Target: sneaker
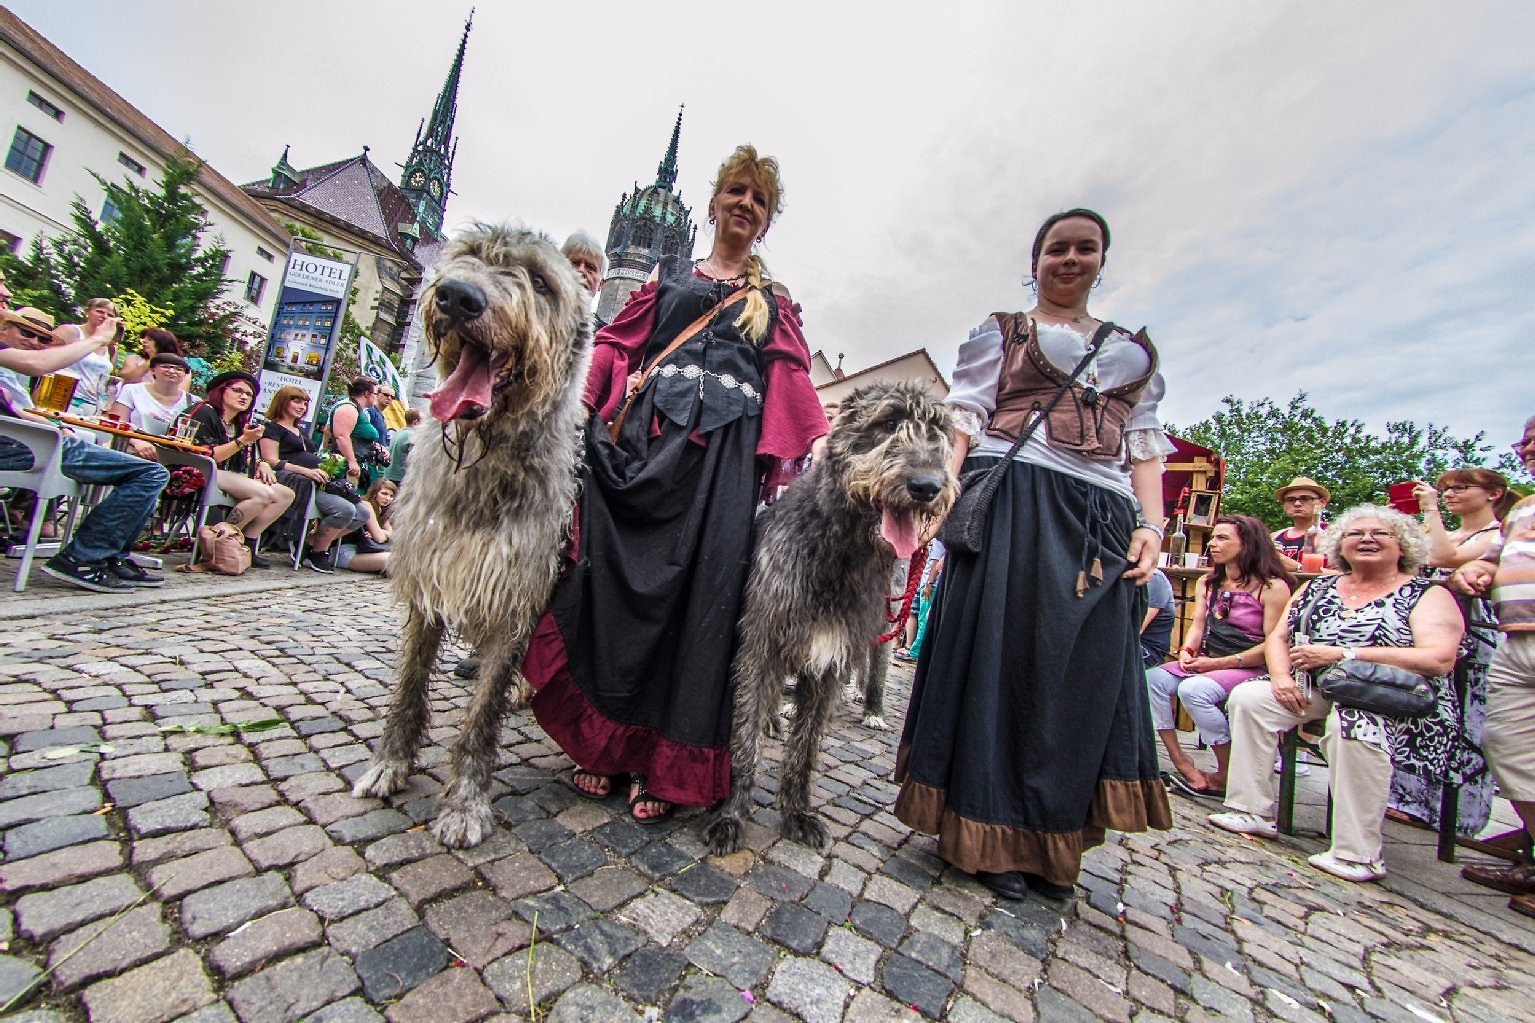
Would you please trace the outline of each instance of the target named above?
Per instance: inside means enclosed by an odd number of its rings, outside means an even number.
[[[164,583],[163,576],[151,573],[130,559],[126,558],[107,558],[105,564],[108,572],[131,586],[150,588],[161,587]]]
[[[1535,894],[1535,865],[1518,865],[1507,867],[1475,866],[1465,866],[1461,872],[1462,877],[1480,885],[1516,896]]]
[[[1302,759],[1298,755],[1295,771],[1295,777],[1308,777],[1311,773],[1311,768],[1308,762]],[[1273,770],[1276,775],[1282,773],[1283,767],[1283,761],[1282,757],[1276,757],[1274,764]]]
[[[1509,909],[1526,916],[1535,917],[1535,896],[1527,895],[1521,895],[1511,898],[1508,904]]]
[[[1368,882],[1378,880],[1385,877],[1387,873],[1382,863],[1363,863],[1338,859],[1330,850],[1308,856],[1308,863],[1317,868],[1342,879],[1354,882]]]
[[[322,574],[334,574],[334,568],[329,550],[320,551],[310,548],[305,550],[304,564],[311,569]]]
[[[1207,822],[1223,830],[1239,834],[1270,838],[1277,838],[1277,826],[1275,821],[1264,818],[1256,814],[1244,812],[1222,812],[1208,815]]]
[[[60,581],[91,591],[107,593],[131,593],[135,587],[109,571],[104,564],[86,565],[77,562],[61,552],[44,563],[41,568],[44,573]]]
[[[256,569],[266,569],[271,567],[271,562],[267,559],[258,553],[258,540],[247,537],[246,543],[251,555],[250,567]]]

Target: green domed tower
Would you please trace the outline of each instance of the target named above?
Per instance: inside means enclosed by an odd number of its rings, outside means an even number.
[[[676,254],[691,260],[697,230],[691,220],[691,212],[674,189],[677,178],[677,159],[682,113],[680,108],[668,148],[659,165],[655,182],[642,188],[636,184],[633,193],[623,195],[615,208],[606,245],[609,267],[600,292],[596,315],[603,322],[609,322],[627,301],[629,296],[643,284],[662,256]]]

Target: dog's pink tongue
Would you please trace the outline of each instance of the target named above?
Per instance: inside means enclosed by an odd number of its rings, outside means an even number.
[[[472,407],[488,409],[493,399],[493,382],[490,361],[478,346],[466,345],[461,349],[459,360],[453,372],[429,398],[431,415],[438,420],[445,423],[454,421]]]
[[[888,509],[883,509],[880,532],[884,539],[892,546],[898,559],[904,560],[910,558],[919,545],[916,517],[909,512],[898,514]]]

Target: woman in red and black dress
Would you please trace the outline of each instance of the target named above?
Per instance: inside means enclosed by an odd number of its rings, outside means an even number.
[[[524,663],[538,722],[575,760],[574,784],[587,796],[605,797],[617,775],[630,775],[630,811],[640,824],[664,820],[675,805],[709,806],[728,794],[731,703],[728,678],[751,551],[753,517],[763,486],[776,486],[828,426],[809,378],[809,352],[801,332],[799,313],[782,284],[768,280],[754,250],[780,207],[777,162],[743,145],[721,166],[708,208],[716,235],[709,257],[693,264],[670,254],[611,324],[597,334],[585,401],[593,413],[588,425],[574,564],[561,580]],[[651,366],[693,322],[712,312],[706,325],[662,361],[645,380],[613,441],[606,430],[638,371]]]

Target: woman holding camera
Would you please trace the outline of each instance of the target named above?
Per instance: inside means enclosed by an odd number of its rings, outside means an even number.
[[[112,374],[117,352],[117,344],[121,339],[121,324],[116,336],[104,352],[92,352],[70,366],[58,371],[61,375],[73,377],[78,381],[70,403],[71,414],[93,414],[98,410],[104,387]],[[93,334],[102,323],[119,315],[114,302],[105,298],[92,298],[85,303],[83,310],[83,322],[79,324],[62,324],[52,333],[56,341],[66,343],[80,340]]]
[[[252,459],[248,451],[263,435],[264,427],[250,422],[252,405],[259,388],[257,378],[244,371],[237,370],[218,375],[212,380],[206,397],[190,414],[197,442],[211,447],[211,456],[217,467],[217,487],[237,503],[226,516],[225,522],[241,529],[251,552],[251,567],[270,568],[270,562],[256,554],[260,536],[293,502],[295,495],[292,489],[278,482],[272,467],[259,459]]]

